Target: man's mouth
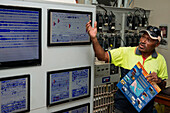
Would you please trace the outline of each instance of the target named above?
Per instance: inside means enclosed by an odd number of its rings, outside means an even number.
[[[143,49],[145,48],[145,44],[140,42],[139,45],[140,48]]]

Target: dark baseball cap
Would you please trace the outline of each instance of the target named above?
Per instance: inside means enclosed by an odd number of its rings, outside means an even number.
[[[151,38],[159,41],[160,42],[162,38],[162,34],[160,29],[154,26],[148,26],[147,29],[139,31],[142,33],[143,33],[147,32],[150,37]]]

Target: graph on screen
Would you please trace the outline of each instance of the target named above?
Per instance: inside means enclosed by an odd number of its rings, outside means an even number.
[[[89,67],[79,67],[81,68],[68,69],[64,70],[54,71],[47,72],[47,85],[48,89],[47,94],[47,106],[49,106],[57,104],[62,102],[66,102],[72,100],[80,98],[88,97],[90,93],[90,78],[91,68]]]
[[[30,76],[28,75],[23,75],[19,76],[4,78],[0,78],[0,86],[1,90],[0,103],[0,109],[1,113],[6,113],[21,112],[25,112],[30,110],[30,80]]]
[[[49,46],[60,45],[85,44],[90,44],[90,38],[86,30],[86,23],[90,20],[92,19],[92,13],[90,12],[71,11],[63,10],[54,10],[50,9],[48,12],[48,18],[49,16],[48,23],[49,28],[48,35],[48,44]]]
[[[18,7],[16,6],[1,6],[0,9],[0,58],[0,67],[14,67],[21,66],[36,65],[40,65],[41,63],[41,9],[37,8]]]

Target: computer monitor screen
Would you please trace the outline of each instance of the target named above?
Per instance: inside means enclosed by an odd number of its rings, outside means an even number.
[[[18,6],[0,6],[0,67],[6,67],[4,68],[12,67],[23,66],[36,65],[40,65],[41,63],[41,9],[39,8],[18,7],[16,7]]]
[[[78,68],[70,69],[55,71],[47,72],[47,106],[49,106],[65,102],[77,99],[88,97],[90,96],[90,81],[91,69],[88,65],[88,67],[82,67]]]
[[[8,77],[4,78],[0,78],[0,94],[1,92],[0,99],[0,112],[3,113],[14,113],[26,112],[30,111],[30,75],[22,75],[20,76]]]
[[[48,12],[48,46],[65,45],[77,45],[86,44],[90,44],[90,38],[86,30],[86,23],[90,20],[92,19],[92,12],[75,11],[61,10],[55,10],[49,9]]]
[[[55,112],[52,113],[90,113],[90,103],[87,103],[85,104],[73,107],[59,111]]]

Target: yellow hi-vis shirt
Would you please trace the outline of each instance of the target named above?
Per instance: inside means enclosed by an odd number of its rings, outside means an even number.
[[[136,65],[138,61],[144,66],[145,70],[149,73],[156,72],[158,76],[159,77],[163,79],[168,79],[167,66],[166,62],[164,58],[161,54],[156,52],[156,51],[151,55],[144,61],[141,53],[138,48],[139,47],[119,47],[121,48],[114,49],[107,52],[109,57],[109,61],[107,62],[113,63],[113,64],[122,68],[130,70]]]

